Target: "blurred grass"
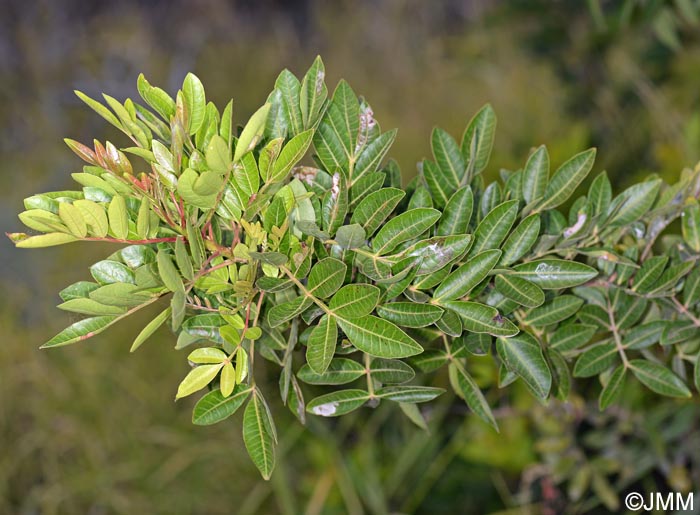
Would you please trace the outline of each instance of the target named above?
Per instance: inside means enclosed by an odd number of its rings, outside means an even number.
[[[61,143],[62,137],[124,141],[72,95],[74,87],[95,96],[103,90],[119,98],[136,95],[135,79],[141,71],[154,83],[174,92],[188,70],[201,77],[211,98],[221,106],[233,96],[236,121],[241,122],[263,101],[282,67],[301,73],[318,52],[325,59],[330,87],[342,76],[370,100],[380,124],[401,129],[391,154],[399,160],[406,180],[415,174],[415,162],[429,155],[429,134],[434,123],[459,136],[470,115],[489,100],[501,120],[489,174],[493,179],[501,167],[513,169],[523,164],[531,147],[547,142],[555,165],[587,145],[600,146],[598,171],[607,167],[616,184],[627,184],[651,168],[671,178],[700,157],[699,93],[694,80],[700,61],[699,38],[685,35],[682,48],[674,53],[652,38],[643,23],[615,32],[599,34],[582,2],[472,2],[367,1],[233,2],[213,0],[139,3],[8,1],[0,25],[0,227],[16,231],[22,198],[37,192],[74,187],[69,175],[81,165]],[[175,387],[187,369],[183,354],[170,351],[174,338],[165,330],[134,355],[127,354],[130,341],[147,318],[141,317],[83,345],[47,352],[36,348],[70,321],[54,307],[61,287],[87,276],[87,266],[110,253],[112,248],[80,245],[34,252],[15,250],[4,238],[0,243],[0,322],[3,338],[0,347],[0,440],[6,444],[0,459],[0,513],[311,513],[384,512],[401,509],[426,513],[481,513],[509,506],[519,471],[533,459],[526,422],[517,416],[504,435],[486,434],[477,421],[446,413],[449,397],[431,415],[447,428],[431,436],[417,432],[386,407],[338,422],[314,421],[306,433],[288,416],[280,420],[286,454],[271,483],[262,482],[242,449],[239,416],[211,429],[190,426],[191,399],[173,403]],[[415,489],[424,480],[429,490]]]

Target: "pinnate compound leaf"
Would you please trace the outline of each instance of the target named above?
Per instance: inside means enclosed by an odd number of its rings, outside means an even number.
[[[275,466],[276,454],[275,446],[276,432],[269,409],[264,399],[258,390],[254,390],[252,397],[246,406],[243,419],[243,435],[244,443],[249,455],[265,480],[269,479]]]
[[[192,423],[196,425],[211,425],[221,421],[233,415],[242,405],[249,396],[252,390],[252,388],[244,384],[240,384],[235,386],[231,395],[224,397],[219,389],[213,390],[201,397],[194,407],[192,418]]]

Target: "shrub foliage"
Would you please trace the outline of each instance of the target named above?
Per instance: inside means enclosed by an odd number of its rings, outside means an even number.
[[[25,199],[21,221],[38,234],[8,233],[17,247],[35,248],[81,241],[119,242],[125,247],[89,268],[93,281],[80,281],[62,290],[60,309],[86,316],[43,344],[45,349],[88,340],[137,311],[156,303],[165,304],[134,340],[132,352],[160,327],[168,324],[177,335],[176,349],[188,348],[191,369],[178,387],[176,399],[206,390],[193,409],[194,424],[215,424],[243,408],[243,437],[250,456],[266,479],[275,465],[276,428],[266,398],[278,394],[303,424],[307,415],[333,417],[382,402],[394,402],[419,426],[426,425],[418,405],[436,398],[448,383],[476,415],[498,430],[497,419],[469,369],[469,356],[490,354],[498,368],[499,387],[520,380],[538,400],[567,399],[574,377],[599,377],[601,410],[616,401],[626,381],[638,381],[660,395],[689,398],[692,379],[699,386],[700,269],[694,266],[700,254],[699,170],[686,170],[673,186],[653,177],[614,195],[605,171],[595,176],[584,195],[574,195],[594,167],[595,149],[576,154],[551,172],[546,146],[533,149],[520,171],[500,171],[501,180],[486,185],[482,172],[488,167],[497,117],[487,104],[472,117],[459,141],[438,127],[431,134],[432,158],[420,163],[418,177],[403,189],[397,162],[385,159],[397,131],[382,131],[369,105],[342,80],[329,97],[322,62],[318,57],[301,81],[286,69],[280,74],[265,104],[239,129],[234,125],[232,101],[221,111],[207,99],[199,78],[189,73],[175,99],[140,76],[137,88],[146,106],[104,95],[104,104],[76,91],[81,99],[133,142],[128,148],[95,141],[92,148],[71,139],[65,143],[88,164],[73,176],[82,189],[39,194]],[[279,392],[263,391],[255,379],[262,358],[279,370]],[[324,393],[310,399],[301,384],[323,385]],[[301,164],[311,148],[313,163]]]

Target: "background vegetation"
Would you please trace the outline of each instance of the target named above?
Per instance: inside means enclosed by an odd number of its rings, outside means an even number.
[[[126,2],[8,1],[0,21],[0,228],[17,230],[21,199],[33,193],[71,186],[70,173],[82,165],[60,142],[64,135],[79,140],[120,138],[71,94],[77,88],[93,96],[104,90],[119,98],[136,95],[134,78],[142,71],[154,83],[174,92],[190,69],[205,82],[209,97],[222,106],[233,95],[239,119],[245,119],[262,101],[282,66],[301,73],[319,52],[327,64],[329,85],[346,76],[370,101],[383,128],[401,127],[392,154],[402,166],[406,181],[414,175],[415,162],[428,155],[431,123],[458,134],[470,115],[488,100],[499,115],[499,130],[488,174],[495,178],[500,167],[518,167],[531,147],[547,142],[554,164],[588,146],[598,146],[597,172],[606,169],[618,189],[655,170],[671,181],[700,158],[700,95],[696,76],[700,58],[697,7],[693,1],[543,1],[227,2],[212,0],[134,4]],[[238,422],[205,428],[190,426],[191,400],[172,404],[172,393],[184,373],[182,356],[163,350],[175,343],[166,330],[138,354],[128,355],[128,346],[145,318],[83,345],[39,353],[38,345],[67,324],[66,315],[54,309],[56,300],[44,294],[81,279],[90,263],[113,252],[113,247],[69,246],[35,252],[15,250],[8,240],[0,241],[0,328],[0,439],[7,447],[0,457],[0,513],[337,513],[354,512],[485,513],[505,510],[560,513],[570,493],[581,498],[580,510],[616,510],[619,496],[610,484],[647,490],[684,489],[699,484],[698,402],[649,401],[641,390],[629,389],[622,407],[601,415],[581,398],[544,408],[516,391],[502,417],[500,436],[444,399],[432,414],[432,433],[425,434],[405,423],[391,408],[362,413],[363,425],[349,416],[339,421],[314,420],[306,430],[294,422],[291,413],[283,422],[282,459],[270,483],[263,483],[243,451]]]

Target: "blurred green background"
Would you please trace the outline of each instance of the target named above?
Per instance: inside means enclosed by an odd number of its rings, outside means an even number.
[[[240,124],[264,101],[282,67],[302,74],[317,53],[325,59],[329,88],[342,76],[369,100],[383,128],[400,128],[391,155],[399,161],[406,181],[415,174],[415,162],[429,155],[429,134],[434,123],[459,136],[472,113],[488,100],[499,115],[497,139],[488,174],[495,179],[499,169],[521,167],[531,147],[547,142],[554,165],[587,146],[599,147],[596,171],[606,170],[619,188],[654,170],[670,181],[700,158],[700,31],[698,2],[562,0],[332,1],[157,1],[3,0],[0,18],[0,225],[6,231],[22,230],[15,215],[22,210],[22,199],[36,192],[74,188],[69,174],[82,166],[60,139],[126,141],[72,95],[77,88],[96,98],[102,90],[118,98],[136,97],[136,76],[142,71],[150,81],[174,93],[187,71],[194,71],[206,85],[208,97],[221,106],[233,96],[235,120]],[[286,412],[280,419],[282,460],[270,483],[263,482],[242,448],[239,415],[218,426],[203,428],[190,425],[192,399],[173,403],[175,389],[188,367],[166,330],[133,356],[127,350],[146,317],[83,344],[54,351],[38,351],[38,346],[70,322],[68,315],[55,309],[58,289],[87,276],[87,266],[115,250],[110,246],[78,244],[39,251],[16,250],[5,238],[0,243],[0,443],[0,514],[264,513],[564,513],[566,495],[583,488],[579,510],[604,513],[613,508],[616,495],[604,480],[557,481],[557,467],[589,464],[605,478],[609,459],[618,460],[611,481],[623,476],[627,465],[648,488],[687,486],[697,479],[698,461],[698,405],[679,407],[633,397],[632,402],[649,408],[645,417],[621,410],[608,415],[588,415],[581,399],[544,408],[515,391],[501,413],[503,431],[496,436],[449,397],[430,411],[431,433],[426,434],[404,422],[396,411],[383,407],[338,421],[310,421],[304,429]],[[652,457],[636,463],[652,440],[656,447]]]

